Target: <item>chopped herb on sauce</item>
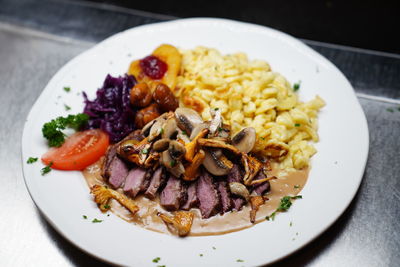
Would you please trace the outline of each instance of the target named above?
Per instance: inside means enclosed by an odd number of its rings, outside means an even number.
[[[53,164],[53,162],[50,162],[49,164],[41,169],[41,172],[42,176],[50,172],[51,171],[51,167]]]
[[[300,186],[298,185],[294,185],[295,190],[296,189],[300,188]]]
[[[37,157],[33,158],[35,157],[29,157],[27,161],[27,164],[31,164],[38,161],[38,158]]]
[[[70,92],[71,90],[71,88],[69,87],[65,87],[62,89],[66,92]]]
[[[95,217],[92,221],[92,223],[100,223],[104,220],[100,220],[96,218]]]
[[[153,259],[152,262],[157,263],[162,259],[159,257],[157,257]]]
[[[300,199],[303,197],[300,195],[296,195],[298,196],[285,196],[281,198],[280,203],[278,207],[270,216],[266,216],[265,219],[269,221],[270,219],[273,220],[275,219],[276,212],[284,212],[288,210],[291,206],[292,204],[291,200],[296,199]]]

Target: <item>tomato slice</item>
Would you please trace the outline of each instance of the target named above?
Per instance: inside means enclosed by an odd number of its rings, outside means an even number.
[[[52,162],[51,168],[65,170],[81,170],[94,163],[103,155],[104,155],[109,145],[109,140],[108,135],[100,130],[96,129],[94,130],[88,130],[76,133],[67,138],[63,145],[57,148],[52,148],[42,156],[42,162],[47,165]]]

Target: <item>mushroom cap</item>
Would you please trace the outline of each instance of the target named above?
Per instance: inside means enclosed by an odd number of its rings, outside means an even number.
[[[214,175],[218,176],[227,175],[230,171],[234,164],[225,157],[220,149],[207,149],[209,150],[205,150],[205,157],[203,162],[203,166],[207,169],[207,171]]]
[[[190,135],[194,127],[203,122],[202,118],[200,116],[197,112],[192,109],[186,108],[184,108],[180,107],[182,108],[177,108],[175,111],[175,115],[178,126],[183,130],[185,130]]]
[[[247,127],[238,132],[232,139],[232,144],[240,151],[244,153],[248,153],[253,149],[256,139],[256,132],[254,128],[252,127]]]

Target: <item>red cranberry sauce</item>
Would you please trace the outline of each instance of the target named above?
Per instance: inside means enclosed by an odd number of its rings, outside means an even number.
[[[148,76],[153,79],[161,79],[167,71],[168,67],[166,63],[158,58],[154,56],[150,55],[140,60],[140,66],[144,73]]]

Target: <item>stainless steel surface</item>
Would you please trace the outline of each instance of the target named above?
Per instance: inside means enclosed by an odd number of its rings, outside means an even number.
[[[349,77],[355,88],[367,117],[370,131],[370,153],[364,178],[359,191],[351,205],[335,224],[314,241],[298,252],[276,264],[282,266],[400,266],[400,176],[398,170],[400,166],[400,144],[399,140],[400,126],[400,82],[400,56],[351,49],[310,42],[311,46],[329,58]],[[0,189],[0,230],[0,266],[100,266],[105,265],[77,249],[62,237],[50,226],[39,212],[30,198],[23,181],[20,155],[23,124],[31,106],[53,74],[70,59],[93,45],[89,38],[79,38],[79,26],[74,35],[63,34],[62,37],[0,22],[0,110],[2,127],[0,129],[0,175],[2,182]],[[110,34],[127,25],[123,23],[117,27],[108,28]],[[15,22],[3,17],[0,9],[0,21]],[[339,145],[341,140],[331,140]],[[112,20],[112,10],[108,19]],[[267,235],[264,242],[268,242]]]

